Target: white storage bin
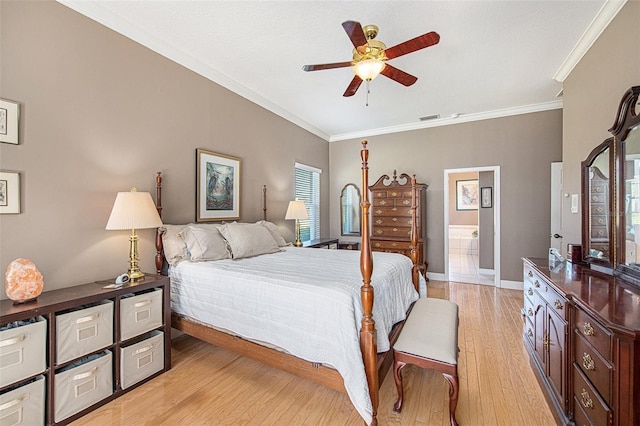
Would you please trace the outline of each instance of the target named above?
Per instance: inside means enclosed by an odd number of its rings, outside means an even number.
[[[163,293],[161,288],[157,288],[152,291],[130,297],[122,298],[120,302],[121,332],[121,340],[125,340],[144,333],[160,326],[163,324],[162,317],[162,297]]]
[[[106,347],[113,343],[113,318],[114,302],[110,300],[104,300],[97,305],[63,314],[56,315],[56,341],[57,347],[56,363],[60,364]]]
[[[46,368],[46,362],[47,322],[43,317],[38,316],[33,323],[19,326],[0,331],[0,388],[5,386],[31,376],[44,372]]]
[[[100,401],[113,393],[112,354],[109,350],[105,352],[91,356],[89,361],[77,364],[72,364],[61,371],[55,374],[54,383],[55,402],[54,413],[54,421],[59,422]]]
[[[0,424],[4,426],[23,425],[28,426],[45,424],[45,380],[44,376],[38,376],[32,381],[24,385],[12,389],[0,395]]]
[[[163,369],[164,365],[164,333],[160,331],[153,331],[148,338],[120,349],[121,355],[121,388],[125,389]]]

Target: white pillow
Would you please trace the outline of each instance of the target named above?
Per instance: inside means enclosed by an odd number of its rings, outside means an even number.
[[[271,253],[280,251],[279,246],[265,226],[253,224],[237,224],[233,223],[224,225],[220,229],[220,233],[224,236],[230,247],[233,259],[237,259]]]
[[[216,226],[197,226],[191,225],[182,230],[179,234],[185,242],[189,252],[191,261],[202,261],[227,259],[231,257],[227,247],[227,243]]]
[[[257,224],[266,227],[268,231],[269,231],[280,248],[287,245],[286,241],[275,224],[269,221],[262,220],[255,223]]]
[[[182,237],[178,234],[185,229],[189,225],[174,225],[164,224],[161,229],[165,229],[162,235],[164,254],[167,261],[170,265],[174,266],[182,260],[188,259],[189,257],[186,244]]]

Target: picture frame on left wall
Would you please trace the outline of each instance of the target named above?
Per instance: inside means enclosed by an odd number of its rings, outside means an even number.
[[[0,172],[0,214],[20,214],[20,175],[16,172]]]
[[[202,149],[196,149],[196,222],[220,221],[225,220],[238,220],[240,216],[240,158],[216,153]]]
[[[19,144],[19,103],[3,99],[0,99],[0,142],[12,144]]]

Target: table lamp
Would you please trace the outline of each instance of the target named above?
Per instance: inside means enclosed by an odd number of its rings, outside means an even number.
[[[141,271],[138,265],[137,236],[136,229],[141,229],[156,228],[162,226],[162,222],[149,192],[137,192],[136,188],[132,187],[130,192],[118,192],[106,228],[108,230],[131,230],[130,241],[129,261],[130,265],[128,271],[129,278],[132,283],[144,280],[144,275]]]
[[[309,217],[305,206],[303,201],[296,200],[294,201],[290,201],[288,207],[285,217],[285,220],[290,220],[295,219],[296,228],[296,237],[295,246],[300,247],[303,245],[300,239],[300,228],[299,219],[308,219]]]

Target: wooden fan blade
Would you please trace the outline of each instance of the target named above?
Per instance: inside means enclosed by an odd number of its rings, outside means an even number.
[[[404,42],[389,48],[384,51],[385,55],[388,59],[392,59],[436,44],[440,41],[440,36],[435,32],[430,32]]]
[[[309,65],[305,65],[302,67],[304,71],[314,71],[330,69],[337,68],[348,67],[352,66],[352,62],[350,61],[348,62],[333,63],[325,64]]]
[[[387,63],[381,73],[383,75],[405,86],[411,86],[417,81],[417,77],[409,74],[392,66]]]
[[[342,23],[343,27],[350,39],[355,48],[365,45],[368,43],[362,27],[360,23],[355,21],[346,21]]]
[[[349,97],[354,95],[363,81],[362,79],[361,79],[356,74],[347,88],[343,95],[345,97]]]

